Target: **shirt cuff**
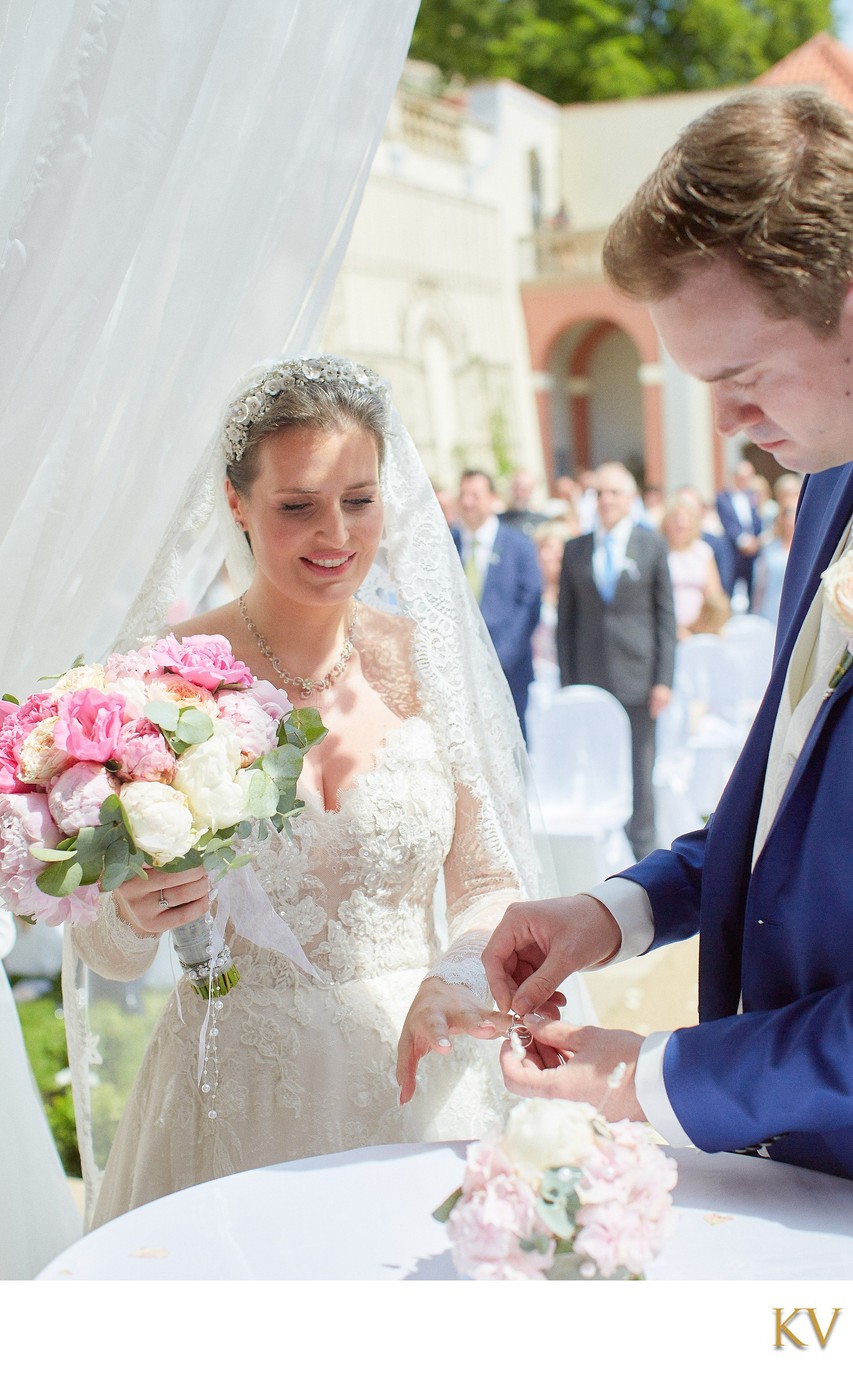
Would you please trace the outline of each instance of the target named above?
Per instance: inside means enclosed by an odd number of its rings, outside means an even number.
[[[695,1145],[685,1132],[673,1109],[666,1090],[663,1069],[663,1058],[671,1032],[656,1032],[646,1037],[641,1045],[635,1073],[635,1094],[646,1119],[654,1130],[672,1147],[694,1147]]]
[[[601,969],[642,954],[648,950],[654,939],[654,926],[651,904],[645,890],[636,882],[616,876],[584,892],[603,904],[613,916],[622,933],[622,942],[618,952],[607,962],[595,969]]]

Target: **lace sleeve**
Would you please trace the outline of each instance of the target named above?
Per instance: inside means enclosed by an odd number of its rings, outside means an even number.
[[[508,905],[521,897],[517,877],[509,867],[500,867],[483,842],[480,805],[468,790],[461,786],[457,789],[456,818],[453,842],[444,867],[447,910],[448,947],[427,974],[449,983],[465,985],[484,1005],[491,1006],[493,1002],[481,960],[482,951]]]
[[[88,926],[76,925],[71,932],[71,943],[77,955],[96,974],[111,980],[128,981],[140,977],[149,969],[157,953],[159,938],[156,934],[147,938],[141,938],[119,917],[112,896],[104,895],[99,902],[97,920]]]

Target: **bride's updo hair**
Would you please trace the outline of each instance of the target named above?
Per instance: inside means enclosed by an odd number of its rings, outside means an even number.
[[[223,434],[227,476],[236,492],[246,494],[257,476],[259,450],[263,439],[282,430],[307,428],[330,432],[358,427],[375,439],[380,466],[384,456],[389,407],[389,388],[379,376],[361,365],[327,356],[315,359],[293,360],[274,366],[229,409]]]

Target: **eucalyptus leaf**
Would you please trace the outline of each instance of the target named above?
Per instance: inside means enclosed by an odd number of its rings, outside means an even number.
[[[56,849],[42,847],[37,844],[32,844],[29,848],[30,853],[35,859],[48,864],[55,862],[65,862],[71,857],[75,856],[77,852],[70,852],[66,850],[61,851]]]
[[[177,728],[180,716],[180,709],[177,704],[169,700],[154,700],[147,704],[145,710],[145,716],[153,723],[166,732],[172,732]]]
[[[293,728],[305,739],[307,749],[316,744],[325,737],[328,733],[316,708],[297,708],[292,711],[288,719],[288,726]]]
[[[9,693],[2,694],[2,701],[11,703],[16,706],[20,706],[20,701],[13,695]]]
[[[439,1206],[432,1212],[432,1217],[440,1223],[445,1224],[449,1218],[456,1205],[461,1198],[463,1193],[461,1188],[458,1188]]]
[[[81,884],[83,877],[83,870],[81,866],[75,859],[65,861],[61,864],[55,863],[48,866],[36,876],[36,884],[42,892],[54,897],[64,897],[70,894]]]
[[[302,759],[303,753],[298,747],[288,743],[282,746],[274,748],[263,757],[260,763],[261,770],[277,782],[280,790],[289,781],[295,783],[299,778],[303,763]]]
[[[237,826],[236,831],[237,836],[242,840],[247,840],[251,837],[253,829],[250,821],[243,821]]]
[[[279,786],[276,780],[262,770],[252,772],[248,797],[248,806],[254,818],[270,818],[278,811]]]
[[[213,734],[213,722],[208,714],[196,708],[189,707],[181,710],[178,724],[175,730],[175,739],[190,744],[199,744],[209,739]]]
[[[122,837],[118,837],[107,849],[104,855],[104,864],[100,882],[101,889],[105,892],[110,892],[125,882],[132,872],[130,864],[130,851],[126,840]]]

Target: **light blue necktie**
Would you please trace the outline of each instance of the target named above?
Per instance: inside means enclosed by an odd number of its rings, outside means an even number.
[[[603,600],[609,603],[613,598],[618,580],[618,575],[615,564],[614,553],[614,539],[612,533],[607,533],[603,540],[603,575],[599,591]]]

